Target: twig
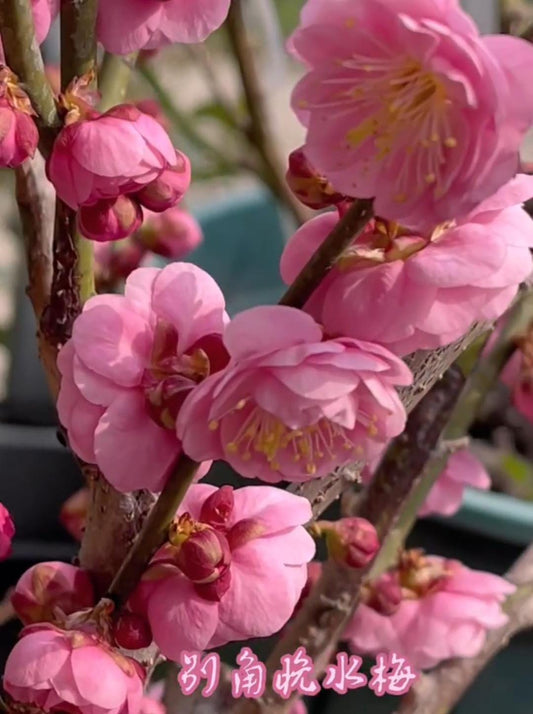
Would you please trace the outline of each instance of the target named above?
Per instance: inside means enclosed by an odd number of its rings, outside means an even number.
[[[98,79],[99,90],[101,95],[100,108],[101,111],[106,111],[116,105],[124,102],[126,95],[132,71],[135,67],[138,56],[138,51],[124,56],[118,56],[106,52],[99,72]]]
[[[93,73],[96,77],[96,34],[95,30],[98,0],[62,0],[61,7],[61,84],[63,91],[75,79]]]
[[[12,71],[17,74],[29,96],[33,106],[38,115],[38,122],[41,127],[41,137],[43,148],[49,148],[57,130],[60,124],[53,93],[45,73],[41,53],[35,37],[32,9],[30,0],[0,0],[1,36],[7,62]]]
[[[243,14],[242,0],[232,0],[231,6],[226,25],[231,46],[236,59],[241,79],[250,120],[249,136],[262,160],[263,168],[263,178],[274,194],[291,212],[298,224],[304,223],[309,217],[308,211],[296,198],[285,181],[285,168],[276,148],[276,140],[271,131],[268,121],[268,109],[253,49],[250,43],[247,29]]]
[[[167,538],[168,528],[174,517],[177,510],[196,474],[199,465],[183,454],[178,460],[173,472],[159,498],[144,523],[142,530],[116,575],[109,589],[108,594],[119,603],[123,603],[132,591],[153,554]]]
[[[479,654],[472,658],[451,660],[442,664],[431,673],[422,677],[402,702],[397,714],[448,714],[488,663],[503,649],[507,646],[510,639],[519,632],[533,627],[533,546],[530,546],[522,555],[506,575],[507,579],[518,586],[517,591],[507,599],[504,608],[509,618],[508,622],[502,628],[488,632],[485,644]]]
[[[279,304],[298,308],[302,308],[324,278],[334,265],[347,246],[360,235],[373,216],[373,201],[369,199],[356,200],[303,268],[293,283],[281,298]]]

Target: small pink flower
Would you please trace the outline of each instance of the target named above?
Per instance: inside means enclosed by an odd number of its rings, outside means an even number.
[[[142,265],[148,253],[147,249],[138,241],[132,235],[122,240],[106,242],[95,242],[94,246],[96,287],[98,293],[109,292],[116,292],[119,285],[136,269]]]
[[[218,647],[228,642],[266,636],[278,631],[289,620],[307,579],[307,564],[316,552],[313,540],[302,526],[312,517],[309,501],[274,487],[247,487],[235,490],[228,486],[221,488],[200,484],[190,488],[178,512],[172,539],[175,545],[166,545],[159,551],[133,599],[138,607],[147,611],[155,642],[166,657],[178,662],[181,653]],[[186,553],[181,552],[190,539],[207,534],[205,538]]]
[[[225,365],[228,357],[220,337],[227,319],[223,295],[213,278],[192,264],[175,263],[161,269],[141,268],[133,272],[126,281],[125,295],[102,295],[90,299],[74,324],[73,335],[60,352],[58,365],[63,377],[58,402],[58,410],[61,421],[68,431],[70,443],[75,453],[87,462],[97,464],[114,487],[125,492],[143,488],[160,492],[182,447],[176,435],[175,421],[182,403],[199,382]]]
[[[19,580],[11,597],[12,604],[18,616],[24,624],[43,622],[55,622],[57,617],[61,617],[93,606],[95,597],[93,588],[88,572],[72,565],[60,562],[46,562],[35,565],[25,572]]]
[[[230,5],[230,0],[160,0],[114,0],[110,2],[100,2],[99,7],[97,37],[107,51],[117,54],[125,54],[140,50],[156,49],[172,43],[197,43],[203,41],[224,22]]]
[[[32,4],[33,16],[35,27],[36,38],[38,43],[41,44],[47,36],[51,25],[53,21],[59,13],[60,0],[31,0]]]
[[[1,502],[0,505],[0,561],[4,560],[11,554],[11,546],[12,540],[15,534],[15,527],[13,521],[9,512]]]
[[[373,560],[380,547],[378,536],[375,528],[370,522],[363,518],[353,517],[346,517],[333,522],[321,521],[314,526],[325,536],[329,556],[338,563],[351,568],[363,568]]]
[[[225,459],[241,475],[274,483],[283,480],[301,482],[325,475],[335,468],[364,457],[371,444],[384,442],[403,431],[405,412],[394,387],[410,383],[411,375],[405,364],[381,347],[347,338],[325,340],[321,327],[308,315],[296,309],[280,306],[265,306],[251,309],[236,316],[225,330],[224,342],[232,359],[225,370],[205,381],[189,398],[177,421],[178,434],[188,455],[196,459]]]
[[[422,508],[419,512],[420,517],[436,513],[447,516],[455,514],[461,506],[465,488],[470,487],[482,490],[489,490],[491,483],[490,477],[483,465],[469,450],[463,449],[451,455],[447,465],[430,492]]]
[[[293,51],[307,66],[307,73],[293,93],[293,107],[308,130],[304,149],[309,160],[328,177],[336,191],[361,198],[375,197],[376,214],[412,228],[422,229],[466,214],[513,177],[519,167],[519,146],[533,119],[533,92],[527,78],[533,59],[533,48],[523,40],[504,35],[481,37],[469,16],[461,10],[456,0],[423,1],[404,0],[307,0],[301,15],[301,23],[289,42]]]
[[[85,204],[90,204],[100,199],[115,198],[121,194],[134,193],[158,178],[164,171],[173,167],[176,162],[176,152],[166,132],[156,120],[131,105],[119,105],[102,114],[88,110],[85,117],[66,125],[61,131],[55,142],[47,166],[48,176],[55,187],[59,197],[73,209]]]
[[[190,162],[187,156],[181,152],[176,151],[175,161],[172,167],[163,171],[159,177],[142,188],[136,195],[136,199],[145,207],[151,211],[160,213],[169,209],[176,205],[181,199],[188,189],[191,181],[191,167]]]
[[[97,242],[109,242],[123,239],[131,235],[142,225],[143,217],[143,212],[137,201],[128,196],[120,195],[118,197],[109,199],[101,199],[89,205],[82,205],[78,212],[78,227],[83,236]]]
[[[27,627],[7,659],[3,680],[3,686],[8,695],[18,704],[32,705],[43,711],[74,712],[86,714],[138,714],[142,703],[144,674],[137,662],[123,655],[100,638],[90,633],[78,630],[65,631],[50,625],[43,624]]]
[[[459,339],[477,321],[494,321],[508,308],[520,284],[531,272],[533,266],[529,247],[533,245],[533,223],[520,204],[533,194],[533,177],[519,175],[463,220],[438,226],[426,234],[414,233],[379,218],[369,224],[364,234],[352,244],[307,303],[306,310],[321,323],[329,335],[345,335],[382,344],[398,355],[404,355],[419,349],[434,349]],[[288,243],[281,260],[281,274],[286,283],[290,283],[338,221],[337,212],[330,212],[313,219],[300,228]]]
[[[359,605],[344,635],[355,654],[376,654],[383,651],[394,652],[406,658],[413,667],[419,669],[431,668],[451,657],[474,657],[484,645],[487,631],[504,626],[508,619],[501,606],[506,597],[515,591],[515,586],[493,574],[472,570],[458,562],[434,556],[423,557],[417,550],[406,553],[396,574],[402,587],[403,600],[391,615],[382,614],[373,608],[371,591],[367,603]]]
[[[168,259],[178,260],[183,258],[200,245],[203,241],[203,233],[199,224],[192,214],[177,206],[160,213],[153,213],[145,210],[145,220],[142,227],[137,233],[135,239],[147,249]]]
[[[0,167],[14,168],[22,164],[25,160],[34,156],[38,143],[39,137],[37,128],[33,119],[34,112],[28,97],[21,88],[14,74],[6,67],[0,64]]]

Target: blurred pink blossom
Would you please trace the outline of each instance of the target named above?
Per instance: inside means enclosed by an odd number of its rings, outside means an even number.
[[[15,534],[15,527],[11,516],[9,512],[1,502],[0,505],[0,561],[4,560],[11,554],[11,546],[12,540]]]
[[[408,551],[395,574],[402,589],[403,599],[390,616],[373,608],[371,587],[366,599],[368,603],[359,605],[345,633],[353,652],[357,654],[376,654],[384,651],[397,653],[418,669],[428,669],[449,658],[475,656],[484,645],[487,631],[501,627],[509,620],[501,607],[506,597],[515,591],[515,586],[494,574],[469,569],[459,562],[434,556],[424,556],[418,551]]]
[[[230,5],[230,0],[164,0],[109,0],[99,3],[97,37],[107,51],[117,54],[126,54],[139,50],[149,50],[175,43],[197,43],[203,41],[224,22]]]
[[[181,449],[181,444],[176,435],[175,421],[182,404],[199,382],[225,365],[228,356],[220,338],[227,319],[224,298],[217,284],[208,274],[191,264],[174,263],[162,269],[140,267],[127,278],[124,295],[101,295],[90,299],[75,322],[72,337],[60,351],[58,365],[63,377],[58,402],[59,418],[68,431],[70,443],[75,453],[87,462],[97,464],[114,487],[125,492],[142,488],[160,492]]]
[[[33,118],[34,112],[28,97],[19,84],[15,75],[6,67],[0,64],[0,167],[14,168],[20,166],[25,160],[34,156],[39,139],[38,131]]]
[[[38,43],[41,44],[47,36],[53,21],[59,13],[60,0],[31,0],[32,6],[36,38]]]
[[[293,107],[308,130],[304,149],[309,160],[330,180],[335,190],[352,197],[375,198],[376,214],[411,228],[426,229],[442,222],[463,216],[512,178],[519,168],[519,147],[533,120],[533,90],[528,79],[528,68],[533,64],[533,47],[526,41],[505,35],[481,37],[470,17],[462,11],[455,0],[309,0],[302,10],[300,24],[289,42],[293,53],[306,64],[307,73],[294,90]]]
[[[203,241],[203,235],[201,227],[192,214],[178,206],[159,213],[153,213],[145,210],[145,220],[142,227],[137,233],[135,239],[147,249],[168,259],[178,260],[183,258],[200,245]]]

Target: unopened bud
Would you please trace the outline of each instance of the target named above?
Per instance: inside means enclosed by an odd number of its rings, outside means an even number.
[[[315,169],[305,156],[303,148],[299,148],[291,153],[289,157],[289,167],[286,177],[287,183],[297,198],[305,205],[314,210],[318,210],[332,206],[344,200],[344,196],[334,190],[329,180]]]
[[[213,492],[203,503],[200,513],[200,521],[210,525],[214,528],[226,528],[233,511],[234,505],[234,490],[232,486],[225,485]]]
[[[46,562],[35,565],[25,572],[19,580],[11,597],[11,602],[18,616],[24,624],[28,624],[40,622],[55,622],[57,615],[69,615],[73,613],[93,606],[95,598],[92,584],[87,572],[74,566],[59,562]]]
[[[189,213],[178,206],[175,206],[161,213],[145,212],[145,220],[143,226],[135,235],[135,240],[146,249],[166,258],[180,260],[200,245],[203,240],[202,230],[196,219]]]
[[[321,527],[325,535],[329,554],[338,563],[354,568],[361,568],[366,566],[374,557],[380,546],[377,534],[373,524],[362,518],[351,517],[342,519]]]
[[[191,168],[189,159],[186,155],[176,150],[176,162],[174,166],[162,172],[159,177],[145,186],[136,193],[136,198],[143,206],[152,211],[157,212],[163,212],[176,205],[183,196],[189,187],[191,180]]]
[[[391,616],[397,611],[402,601],[402,589],[396,572],[386,573],[377,580],[370,584],[364,599],[366,605],[383,615]]]
[[[142,223],[143,217],[142,210],[138,203],[130,197],[121,195],[114,199],[101,200],[93,204],[80,207],[78,214],[78,223],[80,231],[86,238],[100,242],[119,240],[127,237],[137,230]]]
[[[117,645],[125,649],[132,650],[142,649],[150,646],[153,638],[150,626],[147,620],[141,616],[137,614],[129,612],[124,612],[118,617],[113,630],[114,638]]]
[[[196,523],[191,532],[183,539],[179,529],[170,533],[169,539],[172,544],[176,546],[176,551],[173,558],[173,562],[182,572],[188,578],[193,582],[198,584],[215,582],[227,568],[231,559],[231,552],[226,538],[213,528]]]

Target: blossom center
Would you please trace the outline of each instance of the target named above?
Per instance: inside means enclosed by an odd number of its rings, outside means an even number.
[[[397,179],[397,192],[394,198],[399,204],[406,201],[410,190],[423,190],[429,186],[434,186],[436,196],[443,185],[443,173],[447,159],[447,152],[457,146],[457,140],[451,133],[449,110],[451,105],[444,84],[438,75],[424,68],[419,61],[411,58],[371,58],[355,54],[351,59],[341,62],[344,68],[355,71],[358,78],[356,86],[348,92],[360,120],[346,135],[347,143],[354,148],[359,148],[370,139],[374,142],[374,160],[384,160],[395,148],[405,151]]]
[[[150,415],[155,422],[167,429],[174,429],[178,412],[185,399],[193,387],[207,377],[213,370],[213,364],[220,355],[216,354],[218,348],[223,349],[220,337],[212,335],[198,341],[185,352],[180,353],[178,343],[179,337],[176,328],[160,319],[156,326],[149,367],[145,371],[143,382],[145,397]]]
[[[419,236],[414,236],[397,223],[378,218],[370,225],[366,234],[347,248],[337,262],[337,268],[342,271],[357,268],[363,268],[372,265],[388,263],[400,260],[405,261],[421,250],[428,244],[427,240]]]
[[[452,573],[452,563],[448,561],[441,561],[426,557],[421,550],[414,550],[403,552],[398,569],[398,578],[405,597],[412,599],[419,599],[442,589]]]
[[[279,471],[281,458],[304,463],[307,474],[315,475],[322,461],[336,459],[340,450],[356,454],[361,451],[360,447],[356,447],[347,437],[345,429],[339,425],[323,417],[316,423],[306,427],[293,429],[287,426],[278,418],[257,406],[249,406],[247,400],[241,400],[235,410],[248,409],[248,413],[231,440],[225,444],[228,453],[239,454],[244,461],[249,461],[255,453],[264,456],[272,470]],[[210,427],[213,430],[218,428],[218,422],[211,422]]]

